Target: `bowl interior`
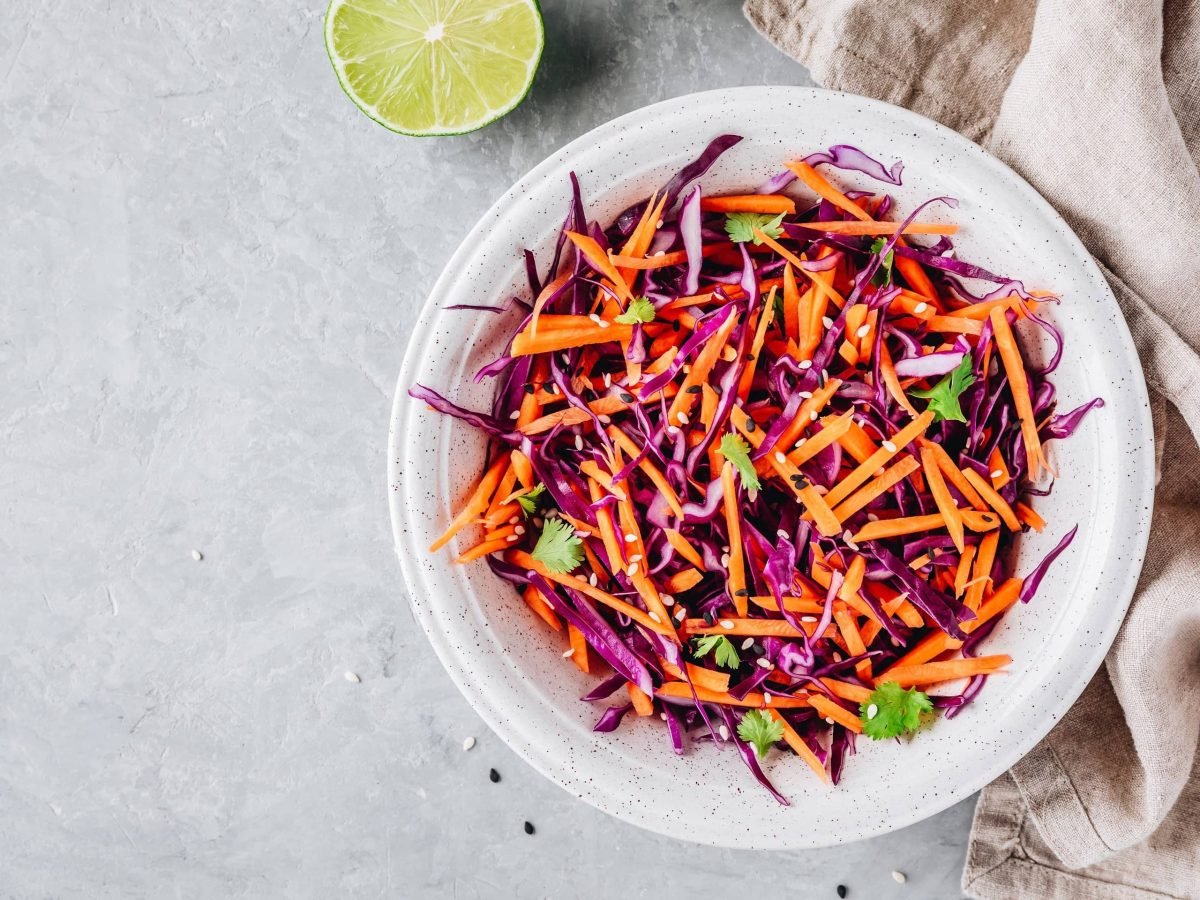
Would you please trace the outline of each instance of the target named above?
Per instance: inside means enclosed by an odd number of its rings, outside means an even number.
[[[1012,172],[958,135],[901,109],[846,95],[799,88],[750,88],[696,95],[642,110],[597,129],[538,166],[493,207],[459,249],[429,299],[402,369],[393,419],[389,479],[396,540],[414,610],[452,677],[491,726],[531,763],[577,796],[637,824],[690,840],[740,847],[802,847],[841,842],[896,828],[938,811],[983,786],[1033,746],[1073,701],[1101,661],[1127,606],[1144,552],[1152,490],[1148,405],[1137,358],[1115,301],[1084,248],[1049,206]],[[560,658],[566,640],[537,622],[519,598],[481,563],[453,566],[450,551],[431,556],[425,549],[445,525],[481,470],[485,441],[470,428],[426,409],[403,393],[415,382],[425,383],[467,407],[487,410],[494,385],[473,383],[473,373],[500,354],[518,315],[443,310],[450,303],[494,304],[526,289],[519,250],[530,247],[544,270],[569,201],[568,170],[578,174],[589,216],[603,222],[659,186],[723,131],[746,136],[701,179],[707,193],[753,189],[789,160],[835,143],[851,143],[886,162],[905,160],[904,186],[893,189],[902,214],[929,197],[949,195],[961,202],[956,210],[932,207],[922,219],[951,219],[963,226],[955,242],[963,258],[1064,297],[1050,315],[1066,336],[1064,360],[1054,378],[1063,411],[1099,395],[1106,400],[1070,441],[1052,442],[1051,460],[1061,475],[1053,493],[1036,504],[1050,527],[1018,541],[1017,572],[1023,575],[1075,523],[1079,537],[1048,574],[1035,601],[1008,616],[985,643],[986,651],[1012,654],[1011,674],[993,678],[968,710],[904,743],[860,741],[838,788],[825,788],[792,756],[775,753],[764,768],[793,805],[781,808],[755,783],[733,750],[697,744],[682,758],[673,753],[661,721],[628,719],[614,735],[590,731],[605,706],[577,700],[595,682]],[[885,188],[856,173],[834,173],[843,185]]]

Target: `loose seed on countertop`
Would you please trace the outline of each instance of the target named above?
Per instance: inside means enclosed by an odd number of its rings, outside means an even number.
[[[527,835],[532,835],[535,833],[535,829],[533,825],[528,821],[524,821],[524,830]]]
[[[347,671],[344,675],[345,680],[352,683],[361,683],[361,678],[357,674],[353,672]]]
[[[493,768],[489,770],[489,778],[492,783],[496,783],[500,782],[501,778],[500,774]]]
[[[905,883],[907,879],[905,874],[899,871],[895,870],[891,873],[894,881],[901,884]]]
[[[846,886],[842,884],[838,884],[836,890],[837,896],[840,898],[846,898],[848,892]]]
[[[193,560],[198,562],[204,559],[202,552],[197,549],[193,549],[191,553]]]
[[[476,743],[476,739],[472,736],[468,736],[462,743],[462,747],[464,751],[469,751],[474,747]]]

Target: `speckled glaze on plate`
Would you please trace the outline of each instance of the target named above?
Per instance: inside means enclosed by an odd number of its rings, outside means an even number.
[[[1135,588],[1148,534],[1153,491],[1152,435],[1147,397],[1137,355],[1115,299],[1084,247],[1053,209],[1017,175],[962,136],[906,110],[855,96],[806,88],[750,87],[696,94],[643,108],[595,129],[539,164],[499,200],[472,230],[431,292],[401,368],[391,422],[388,479],[394,539],[415,614],[453,680],[493,730],[533,766],[581,799],[634,824],[685,840],[742,848],[805,848],[855,840],[904,826],[936,813],[984,786],[1035,745],[1075,700],[1102,661]],[[419,380],[469,408],[487,409],[493,384],[473,384],[472,373],[499,354],[516,317],[444,310],[451,303],[497,304],[525,287],[520,248],[530,247],[544,267],[569,201],[568,171],[578,173],[589,214],[603,222],[662,183],[723,131],[745,136],[702,180],[709,193],[751,189],[779,170],[781,162],[836,143],[852,143],[884,161],[905,160],[904,186],[893,190],[903,211],[932,196],[952,195],[962,204],[948,215],[963,226],[956,243],[965,259],[1063,295],[1052,316],[1066,334],[1066,355],[1054,378],[1063,410],[1100,394],[1106,402],[1069,441],[1052,443],[1051,460],[1063,474],[1052,496],[1037,503],[1051,527],[1018,542],[1018,572],[1023,573],[1077,521],[1080,535],[1054,566],[1033,603],[1013,611],[986,641],[986,648],[1013,654],[1011,674],[994,678],[963,715],[927,730],[908,743],[860,741],[838,788],[824,787],[796,757],[776,751],[763,767],[792,805],[782,808],[756,783],[732,749],[699,744],[677,758],[659,719],[628,719],[617,733],[599,736],[590,730],[605,706],[577,700],[594,682],[561,659],[562,644],[482,562],[457,567],[449,550],[426,552],[481,469],[485,440],[477,432],[410,399],[405,391]]]

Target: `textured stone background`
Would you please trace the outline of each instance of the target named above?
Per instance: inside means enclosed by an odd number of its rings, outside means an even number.
[[[412,140],[390,134],[360,115],[340,92],[322,49],[322,8],[309,0],[8,1],[0,30],[0,501],[0,895],[16,897],[396,897],[519,898],[754,896],[832,897],[839,881],[856,897],[955,898],[972,803],[893,835],[831,851],[766,854],[714,851],[657,838],[597,813],[539,777],[493,739],[454,689],[413,624],[391,548],[386,509],[384,444],[393,376],[421,298],[469,225],[526,169],[582,131],[645,103],[700,89],[748,83],[810,83],[806,73],[756,37],[732,0],[545,0],[548,49],[530,99],[503,122],[464,138]],[[908,872],[908,885],[893,884],[891,869]]]

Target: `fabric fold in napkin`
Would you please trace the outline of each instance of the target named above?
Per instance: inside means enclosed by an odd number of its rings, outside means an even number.
[[[1130,611],[1104,665],[1074,707],[1037,748],[981,793],[962,884],[976,898],[1200,898],[1200,449],[1200,35],[1200,0],[956,0],[746,0],[745,15],[762,34],[807,67],[821,85],[886,100],[938,120],[980,143],[1019,172],[1062,213],[1100,263],[1121,305],[1141,356],[1154,411],[1158,486],[1148,555]]]

